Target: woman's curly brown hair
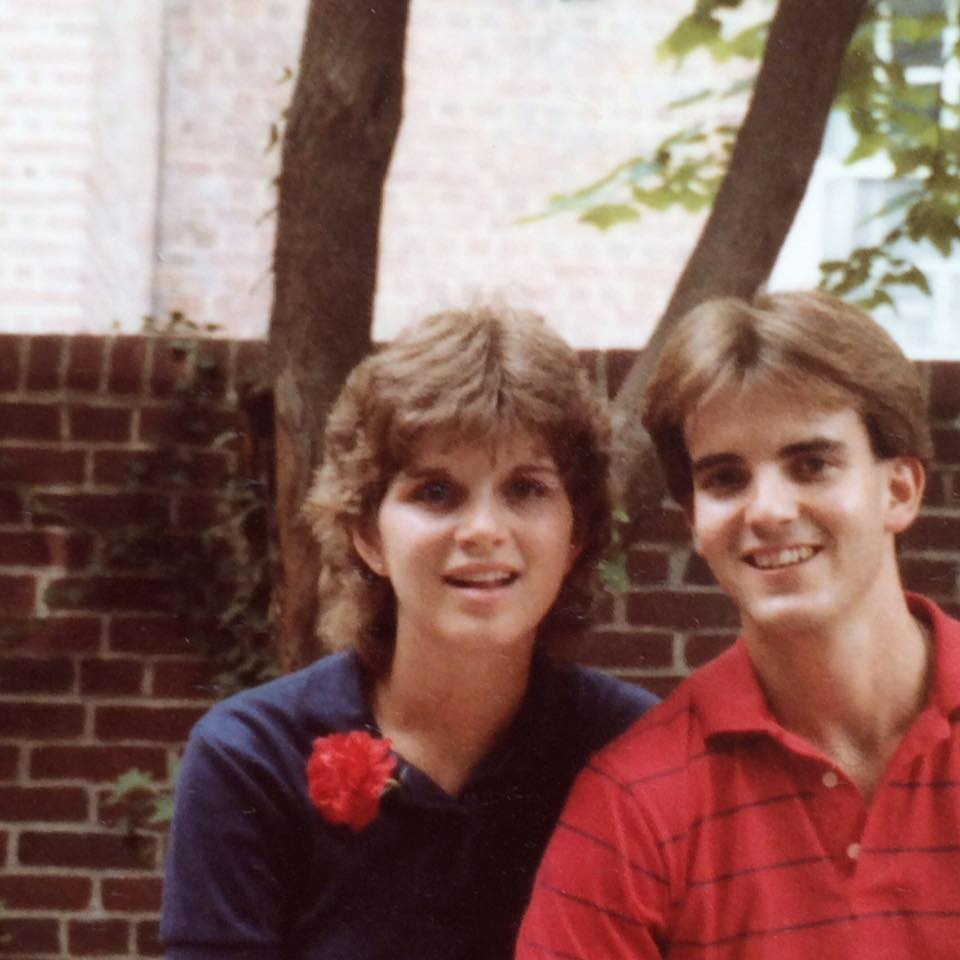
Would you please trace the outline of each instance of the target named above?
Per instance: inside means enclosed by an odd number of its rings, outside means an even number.
[[[582,549],[538,631],[537,645],[553,654],[583,633],[592,604],[596,564],[609,541],[611,507],[608,488],[609,424],[575,352],[534,314],[487,307],[435,315],[408,329],[360,363],[351,374],[328,417],[322,461],[303,509],[321,549],[319,636],[328,649],[356,647],[363,663],[378,676],[390,668],[396,624],[395,600],[389,581],[373,574],[354,551],[353,532],[373,529],[379,507],[392,478],[410,461],[419,440],[426,435],[445,436],[453,442],[491,442],[520,429],[544,439],[556,464],[573,509],[575,541]]]

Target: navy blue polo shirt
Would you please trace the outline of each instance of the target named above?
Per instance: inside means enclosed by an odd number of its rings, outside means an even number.
[[[385,794],[377,820],[360,832],[328,823],[308,800],[305,768],[316,736],[359,729],[378,732],[362,687],[357,656],[346,652],[216,704],[193,730],[181,765],[167,859],[161,934],[169,960],[374,960],[460,960],[508,960],[539,860],[573,779],[590,754],[618,734],[656,701],[650,693],[587,669],[536,660],[525,700],[510,728],[454,798],[400,757],[396,774],[400,787]]]

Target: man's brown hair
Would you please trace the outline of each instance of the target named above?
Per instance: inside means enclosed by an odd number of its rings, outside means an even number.
[[[860,413],[876,456],[883,459],[904,455],[929,463],[933,450],[928,422],[925,390],[917,371],[887,332],[864,312],[824,292],[760,294],[751,302],[729,297],[706,302],[685,316],[667,338],[646,391],[643,421],[657,450],[672,497],[687,509],[692,499],[691,467],[684,436],[684,423],[698,406],[725,389],[769,388],[821,403],[827,408],[851,406]]]

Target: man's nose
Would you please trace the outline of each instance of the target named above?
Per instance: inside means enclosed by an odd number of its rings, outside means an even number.
[[[796,485],[779,471],[772,470],[758,472],[754,477],[747,494],[745,513],[747,522],[754,526],[779,525],[795,520],[799,512]]]

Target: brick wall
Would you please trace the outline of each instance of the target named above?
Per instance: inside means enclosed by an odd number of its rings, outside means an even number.
[[[149,828],[130,838],[119,827],[120,811],[107,800],[112,782],[133,766],[163,781],[192,723],[213,699],[216,663],[198,652],[208,639],[206,626],[178,610],[185,598],[163,555],[173,545],[190,551],[199,532],[215,521],[228,475],[238,470],[254,473],[259,449],[249,439],[255,411],[241,376],[258,367],[263,345],[249,342],[185,343],[137,337],[4,336],[0,338],[0,898],[6,905],[0,920],[0,957],[155,956],[163,833]],[[735,613],[689,548],[682,515],[669,503],[644,515],[642,539],[628,551],[631,590],[608,600],[604,623],[587,646],[584,659],[665,692],[684,674],[729,644],[735,629]],[[923,515],[903,542],[903,565],[907,582],[957,612],[960,546],[960,364],[933,364],[923,367],[930,380],[938,458]],[[589,354],[585,360],[613,390],[632,359],[631,353]],[[189,381],[203,400],[203,416],[186,402],[178,386]],[[147,519],[151,535],[131,545],[125,537]],[[248,440],[228,438],[236,427]]]

